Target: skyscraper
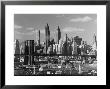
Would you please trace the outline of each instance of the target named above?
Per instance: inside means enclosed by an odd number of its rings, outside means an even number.
[[[97,43],[96,35],[94,33],[93,40],[93,44],[95,44],[97,48]]]
[[[26,40],[25,45],[25,52],[24,65],[32,65],[33,64],[34,56],[33,57],[34,51],[34,40]]]
[[[20,46],[20,54],[24,54],[24,42],[22,42]]]
[[[58,25],[57,32],[57,42],[59,45],[59,41],[61,38],[61,32],[59,27]]]
[[[73,39],[72,46],[72,55],[76,54],[75,55],[78,53],[77,52],[77,44]]]
[[[66,43],[68,40],[67,34],[66,33]]]
[[[47,54],[48,45],[49,47],[50,37],[50,33],[49,26],[48,23],[45,27],[45,35],[46,43],[45,41],[46,45],[45,44],[46,47],[46,52]]]
[[[18,54],[16,55],[14,60],[16,61],[20,61],[20,55],[19,57],[20,51],[20,47],[19,40],[15,40],[15,54]]]
[[[94,33],[93,39],[93,43],[92,47],[93,53],[95,56],[97,53],[97,44],[96,35]]]
[[[19,40],[15,40],[15,54],[20,54],[20,49]]]
[[[39,34],[38,45],[40,45],[40,31],[39,29]]]
[[[67,39],[68,41],[67,33],[65,37],[64,36],[64,41],[62,49],[62,54],[64,55],[68,55],[67,48],[68,44]]]

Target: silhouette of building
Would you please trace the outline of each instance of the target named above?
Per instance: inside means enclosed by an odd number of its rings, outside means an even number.
[[[93,40],[93,44],[95,47],[95,51],[97,47],[97,42],[96,35],[94,33]]]
[[[66,35],[66,44],[68,40],[67,34]]]
[[[15,54],[20,54],[20,47],[19,40],[15,40]]]
[[[59,27],[58,25],[57,32],[57,42],[59,45],[59,41],[61,38],[61,32]]]
[[[67,55],[68,54],[67,49],[68,42],[67,44],[68,38],[66,33],[65,39],[64,37],[65,40],[63,44],[62,50],[62,54],[65,55]]]
[[[15,40],[15,55],[16,55],[14,59],[14,61],[18,61],[19,63],[20,59],[20,45],[19,40]]]
[[[48,23],[45,27],[45,36],[46,42],[45,40],[46,45],[45,43],[46,48],[46,52],[47,54],[47,50],[49,46],[50,38],[50,33],[49,26]]]
[[[40,31],[39,29],[39,34],[38,45],[40,45]]]

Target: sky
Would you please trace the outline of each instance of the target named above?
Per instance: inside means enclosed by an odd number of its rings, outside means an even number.
[[[93,40],[93,36],[95,33],[97,37],[97,15],[95,14],[15,14],[14,17],[14,39],[18,39],[22,41],[25,40],[34,40],[38,39],[38,30],[40,30],[41,34],[41,42],[44,41],[45,41],[45,27],[47,23],[48,23],[50,30],[50,34],[51,40],[53,37],[56,41],[56,34],[58,26],[60,27],[61,33],[61,37],[63,40],[66,34],[67,34],[69,38],[73,37],[78,36],[82,38],[82,40],[87,41],[88,44],[93,44],[91,43]]]

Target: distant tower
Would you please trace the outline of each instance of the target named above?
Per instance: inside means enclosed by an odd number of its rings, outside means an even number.
[[[40,45],[40,29],[39,32],[39,36],[38,45]]]
[[[59,27],[58,25],[57,31],[57,35],[58,33],[57,38],[57,42],[59,45],[59,41],[61,38],[61,32]]]
[[[97,48],[97,44],[96,35],[94,33],[93,40],[93,45],[92,46],[93,50],[96,50]]]
[[[76,54],[75,55],[77,54],[77,44],[74,40],[73,38],[72,47],[72,55]]]
[[[47,54],[47,50],[49,45],[50,37],[50,33],[49,26],[48,23],[45,27],[45,36],[46,40],[45,38],[46,42],[45,40],[46,46],[46,52]]]
[[[93,45],[95,43],[97,47],[97,41],[95,33],[94,32],[93,41]]]
[[[34,55],[33,57],[34,51],[34,40],[26,40],[25,43],[25,52],[24,65],[32,65],[34,62]]]
[[[68,40],[67,33],[65,37],[64,36],[64,41],[62,49],[62,53],[63,55],[67,55],[68,54],[67,49],[68,43],[67,42],[67,38]]]
[[[35,41],[37,44],[38,36],[38,32],[35,28],[34,30],[35,34]]]
[[[66,33],[66,43],[68,39],[67,34]]]
[[[15,40],[15,54],[20,54],[20,49],[19,40]]]
[[[20,47],[19,40],[15,40],[15,54],[19,54],[15,56],[15,60],[21,61],[20,60],[20,55],[19,57],[20,51]]]
[[[22,42],[20,48],[20,54],[24,54],[24,42]]]

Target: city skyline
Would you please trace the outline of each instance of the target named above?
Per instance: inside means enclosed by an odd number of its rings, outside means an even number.
[[[97,29],[96,19],[96,15],[94,14],[83,15],[83,14],[79,15],[69,14],[38,14],[36,15],[32,14],[29,14],[25,15],[15,15],[15,22],[14,29],[15,29],[14,33],[15,37],[14,48],[14,76],[65,76],[97,76],[97,40],[96,33]],[[93,68],[88,67],[92,64]],[[44,42],[43,44],[40,42]],[[21,40],[22,42],[19,41]]]
[[[59,27],[61,31],[61,39],[64,39],[65,35],[67,34],[69,38],[73,37],[78,36],[82,37],[83,40],[87,41],[88,45],[89,43],[90,45],[93,40],[93,36],[95,32],[96,36],[97,36],[97,22],[96,24],[97,19],[97,15],[95,14],[15,14],[14,21],[14,39],[27,40],[35,40],[36,42],[36,35],[35,31],[39,32],[38,31],[40,30],[41,35],[40,39],[41,37],[41,42],[44,41],[45,41],[45,27],[47,23],[49,24],[50,34],[50,39],[54,38],[56,41],[56,34],[58,26],[59,26]],[[37,39],[38,41],[38,36]]]

